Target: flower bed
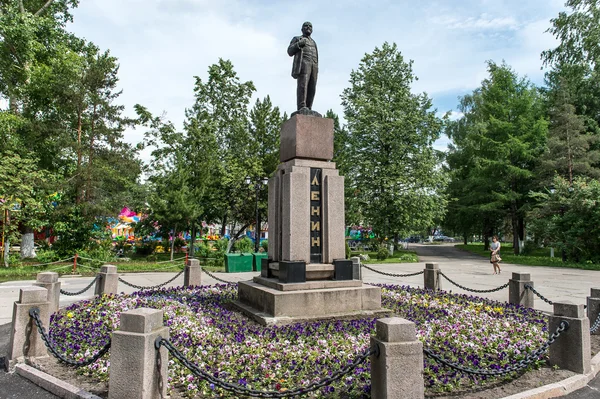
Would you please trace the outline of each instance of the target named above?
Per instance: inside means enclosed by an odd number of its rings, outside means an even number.
[[[368,347],[370,334],[374,333],[375,319],[323,321],[282,326],[259,326],[230,310],[229,303],[238,295],[235,284],[191,289],[178,288],[141,292],[128,295],[107,296],[75,304],[52,316],[50,335],[62,352],[71,358],[78,359],[90,357],[103,346],[111,331],[118,328],[120,313],[138,307],[159,308],[165,310],[164,321],[170,328],[171,342],[202,369],[222,379],[255,389],[285,391],[324,378],[350,362]],[[542,345],[548,335],[545,318],[537,311],[475,297],[382,284],[382,305],[417,324],[417,335],[427,348],[451,361],[478,368],[497,368],[514,363]],[[499,378],[471,377],[447,368],[425,357],[424,379],[427,392],[434,392],[462,390],[477,385],[497,382]],[[315,397],[341,396],[355,398],[367,396],[370,391],[370,366],[368,360],[340,381],[315,393]],[[170,389],[177,387],[187,396],[214,397],[225,393],[215,387],[197,379],[174,359],[170,359],[168,380]],[[93,364],[80,369],[81,373],[103,380],[108,380],[109,354]]]

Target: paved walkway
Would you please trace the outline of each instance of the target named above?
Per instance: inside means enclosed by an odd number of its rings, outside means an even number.
[[[467,287],[477,289],[488,289],[497,287],[506,283],[513,272],[525,272],[531,274],[536,290],[552,301],[570,301],[574,303],[584,303],[592,288],[600,287],[600,272],[546,267],[532,267],[506,264],[502,264],[502,274],[494,276],[492,267],[488,259],[458,250],[452,244],[430,245],[410,244],[410,249],[417,250],[421,263],[405,264],[392,264],[368,265],[382,271],[401,274],[421,271],[427,262],[437,262],[443,272],[458,283]],[[11,321],[13,304],[18,298],[20,288],[30,286],[34,281],[13,281],[0,284],[0,357],[6,354],[5,348],[8,344],[7,335],[2,333],[2,326]],[[18,377],[0,372],[0,398],[54,398],[53,394],[38,394],[35,387]],[[423,287],[423,275],[405,278],[388,277],[363,268],[363,281],[372,283],[400,284]],[[136,285],[149,286],[159,284],[173,277],[176,272],[120,274],[121,279]],[[568,396],[569,399],[600,398],[600,381],[598,377],[586,387]],[[73,292],[83,288],[92,281],[93,277],[65,277],[60,279],[62,289]],[[216,273],[216,276],[232,282],[250,279],[259,273]],[[93,298],[93,289],[83,294],[72,297],[61,295],[61,307],[81,300]],[[501,301],[508,301],[508,288],[498,292],[478,295]],[[442,284],[443,289],[458,293],[468,293],[444,280]],[[553,307],[536,298],[535,308],[544,311],[551,312]],[[119,290],[126,293],[138,291],[119,282]],[[203,273],[203,284],[211,285],[218,282]],[[167,286],[180,286],[184,282],[182,275]]]

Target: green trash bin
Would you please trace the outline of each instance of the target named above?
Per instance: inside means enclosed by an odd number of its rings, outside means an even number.
[[[239,254],[237,253],[235,254],[226,254],[225,259],[225,268],[227,273],[248,272],[253,271],[253,258],[252,253],[243,253]]]
[[[265,252],[261,252],[257,253],[253,253],[253,270],[256,271],[261,271],[261,261],[264,257],[265,260],[268,256],[269,255]]]

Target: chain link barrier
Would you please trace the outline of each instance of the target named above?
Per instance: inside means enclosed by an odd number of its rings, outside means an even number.
[[[486,376],[498,376],[514,372],[517,372],[528,367],[539,358],[560,335],[569,328],[569,322],[562,320],[554,333],[550,337],[547,342],[543,344],[540,348],[530,353],[523,359],[519,361],[514,365],[510,365],[499,369],[494,370],[476,369],[448,361],[437,355],[429,349],[423,349],[424,354],[442,364],[456,370],[470,374]]]
[[[217,281],[227,284],[233,284],[237,285],[237,282],[233,282],[222,279],[214,275],[213,273],[209,272],[203,268],[201,266],[201,270],[209,276]]]
[[[155,347],[158,351],[162,345],[168,350],[170,354],[193,373],[197,377],[227,391],[246,396],[262,398],[286,398],[300,396],[317,390],[340,380],[348,374],[372,355],[379,356],[379,346],[367,349],[356,357],[353,361],[340,369],[334,372],[328,377],[301,387],[281,392],[279,391],[264,391],[247,388],[241,385],[221,380],[213,375],[202,370],[194,363],[189,360],[168,340],[158,336],[155,342]]]
[[[108,342],[101,348],[99,352],[94,355],[90,358],[78,361],[71,360],[60,354],[56,348],[52,345],[39,316],[39,308],[31,308],[29,312],[30,317],[33,319],[44,343],[53,355],[60,361],[70,366],[79,367],[90,365],[99,359],[107,353],[111,346],[111,342],[110,337]]]
[[[442,272],[440,270],[439,274],[452,284],[466,291],[477,293],[490,293],[500,291],[508,287],[510,283],[507,283],[503,285],[496,288],[483,290],[472,289],[461,285],[458,283],[452,280]]]
[[[367,266],[361,262],[360,266],[376,273],[388,276],[395,277],[407,277],[416,276],[422,274],[424,274],[424,271],[414,272],[416,273],[402,274],[397,274],[384,272]]]
[[[600,327],[600,312],[598,316],[596,319],[596,320],[590,329],[590,333],[593,334],[597,332]]]
[[[541,294],[533,288],[534,287],[528,284],[525,284],[524,287],[525,289],[529,289],[531,291],[541,299],[545,302],[549,304],[549,305],[553,305],[553,301],[550,300],[546,298]]]
[[[183,274],[185,270],[181,270],[181,271],[174,276],[174,277],[167,281],[163,283],[157,285],[151,286],[142,286],[133,284],[126,281],[120,277],[118,279],[120,282],[130,287],[141,290],[148,290],[160,288],[172,282],[176,279],[182,274]]]
[[[62,289],[60,289],[60,293],[67,296],[76,296],[82,294],[90,289],[97,281],[99,279],[99,275],[96,275],[96,276],[86,287],[79,291],[73,292],[69,292]]]

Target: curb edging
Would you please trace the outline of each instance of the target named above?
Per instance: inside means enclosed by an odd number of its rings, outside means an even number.
[[[579,374],[558,382],[550,384],[523,392],[515,394],[502,398],[503,399],[546,399],[564,396],[584,387],[600,372],[600,352],[592,358],[590,363],[591,371],[586,374]]]
[[[64,399],[101,399],[101,398],[84,390],[79,388],[28,365],[24,364],[19,364],[15,366],[15,373],[28,380],[51,393]]]

